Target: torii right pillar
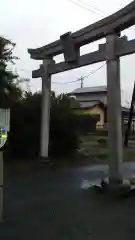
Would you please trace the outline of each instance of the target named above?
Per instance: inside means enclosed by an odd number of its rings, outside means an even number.
[[[108,122],[108,136],[109,158],[109,184],[118,184],[122,183],[122,178],[120,172],[120,164],[122,161],[123,153],[122,155],[123,150],[122,137],[122,131],[121,110],[121,98],[120,77],[120,61],[119,57],[116,56],[116,43],[118,38],[118,34],[112,33],[106,37],[106,48],[107,70],[107,94],[108,92],[107,108],[108,114],[107,112]]]

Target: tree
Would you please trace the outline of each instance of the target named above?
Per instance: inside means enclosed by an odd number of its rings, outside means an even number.
[[[32,94],[31,92],[25,92],[24,97],[13,106],[11,116],[11,130],[9,136],[9,145],[10,147],[9,151],[15,156],[20,157],[30,157],[34,158],[39,155],[40,149],[41,110],[41,93],[36,93]],[[63,94],[56,97],[53,92],[51,95],[50,133],[49,155],[53,157],[67,156],[75,151],[78,145],[78,136],[76,130],[76,125],[74,115],[71,108],[71,100],[67,96]]]
[[[14,56],[13,55],[13,50],[15,46],[15,44],[10,41],[2,37],[0,37],[0,107],[5,108],[10,106],[11,100],[16,99],[20,97],[22,93],[20,87],[17,87],[14,81],[17,77],[17,75],[13,74],[11,70],[10,72],[7,68],[9,62],[10,63],[14,64],[14,60],[18,58]]]
[[[21,100],[17,101],[12,105],[11,112],[11,128],[9,134],[9,142],[8,153],[12,154],[15,157],[33,157],[37,156],[39,152],[40,136],[40,124],[41,108],[40,110],[41,95],[37,93],[33,94],[30,92],[25,92],[24,95]]]
[[[75,152],[78,146],[79,141],[77,127],[76,121],[76,117],[73,112],[72,108],[73,102],[68,96],[64,94],[60,94],[60,95],[56,97],[54,93],[53,96],[51,103],[51,112],[50,133],[50,155],[57,157],[66,156],[68,156],[74,152]]]
[[[9,40],[2,37],[0,37],[0,108],[10,108],[11,110],[11,118],[12,120],[15,115],[14,114],[14,109],[16,109],[16,113],[17,113],[17,109],[18,103],[16,103],[22,99],[22,96],[23,92],[20,87],[20,86],[17,85],[15,80],[19,77],[11,71],[8,70],[8,64],[14,64],[14,60],[18,59],[16,58],[18,57],[13,56],[13,50],[15,46],[16,45]],[[11,144],[10,137],[10,132],[12,136],[12,134],[10,131],[8,141],[4,146],[3,150],[7,150],[9,147],[9,141]]]

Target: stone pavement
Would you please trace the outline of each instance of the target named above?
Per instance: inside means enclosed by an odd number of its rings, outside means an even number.
[[[5,221],[0,226],[0,240],[6,240],[10,239],[17,240],[44,240],[42,239],[50,240],[54,239],[65,240],[83,240],[87,239],[102,240],[116,240],[135,239],[135,197],[118,200],[112,200],[107,198],[102,195],[94,193],[91,191],[86,193],[81,187],[84,180],[95,181],[107,175],[107,166],[94,166],[92,167],[58,169],[36,169],[24,171],[7,170],[5,177],[5,208],[4,217]],[[123,163],[121,169],[122,172],[125,177],[135,173],[135,163],[131,164]]]

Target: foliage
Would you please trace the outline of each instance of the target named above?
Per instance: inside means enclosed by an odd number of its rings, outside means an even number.
[[[9,63],[9,61],[13,63],[14,63],[14,60],[18,58],[14,56],[13,55],[13,50],[16,44],[13,43],[9,40],[2,37],[0,37],[0,63],[7,64],[8,61]]]
[[[75,151],[77,149],[78,145],[78,134],[76,126],[76,118],[72,110],[72,100],[66,95],[62,94],[56,97],[55,94],[52,99],[51,106],[51,117],[50,136],[50,154],[53,156],[61,156],[65,155],[65,156],[69,155]]]
[[[14,63],[14,60],[17,59],[17,58],[13,56],[13,49],[15,46],[15,44],[8,40],[4,38],[0,37],[0,107],[9,107],[10,105],[10,103],[13,98],[15,99],[21,96],[21,89],[15,85],[14,81],[17,77],[17,75],[14,75],[11,70],[10,72],[7,68],[9,62]]]
[[[37,155],[39,151],[40,123],[40,102],[41,98],[39,94],[33,94],[33,96],[30,92],[29,94],[25,93],[25,96],[19,101],[14,103],[11,108],[11,127],[9,135],[9,143],[8,152],[12,153],[12,155],[22,157],[33,156]]]
[[[41,94],[39,93],[32,94],[31,92],[25,92],[24,97],[19,101],[14,103],[11,108],[11,129],[9,135],[8,152],[13,155],[18,157],[34,157],[38,156],[40,149],[40,140],[41,106]],[[63,94],[56,97],[54,93],[52,93],[51,100],[50,126],[50,141],[49,152],[50,156],[55,157],[66,156],[74,152],[78,145],[78,137],[75,125],[75,118],[71,108],[71,101],[67,96]]]

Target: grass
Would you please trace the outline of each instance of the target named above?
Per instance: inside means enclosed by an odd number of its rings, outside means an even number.
[[[78,151],[78,156],[79,154],[81,159],[89,158],[89,162],[94,163],[107,163],[109,152],[108,146],[107,145],[107,141],[108,137],[106,136],[88,135],[89,136],[85,136],[81,137],[81,142],[80,147]],[[123,146],[123,160],[126,161],[135,161],[135,148],[129,148],[131,147],[125,148]],[[135,142],[133,139],[133,143],[135,144]]]
[[[54,168],[64,167],[68,166],[72,167],[88,165],[99,164],[104,164],[108,163],[109,152],[107,144],[107,136],[88,135],[86,136],[82,136],[80,139],[81,142],[78,150],[76,154],[72,156],[62,159],[64,158],[58,159],[52,159],[52,160],[54,164]],[[18,159],[15,161],[11,160],[11,165],[13,165],[19,168],[19,169],[23,169],[26,164],[26,169],[31,168],[31,162],[34,168],[34,165],[36,169],[36,164],[37,160],[36,159],[28,160],[22,161],[24,160],[19,160],[19,162]],[[126,161],[135,161],[135,148],[123,148],[123,160]],[[135,142],[133,138],[131,139]]]

